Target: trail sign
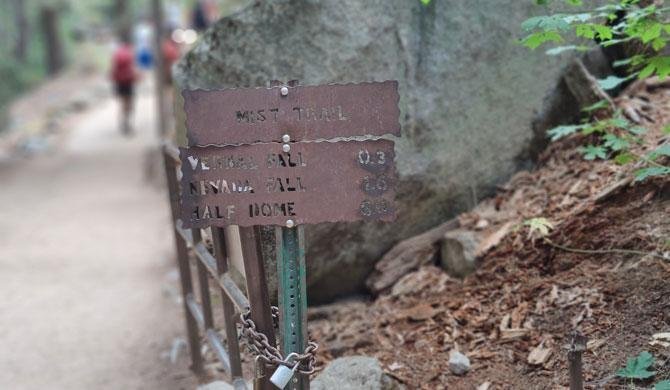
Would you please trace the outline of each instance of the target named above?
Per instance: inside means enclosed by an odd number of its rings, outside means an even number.
[[[310,224],[339,221],[352,221],[361,219],[390,221],[395,218],[394,196],[397,179],[394,164],[394,142],[387,140],[319,142],[303,142],[291,144],[289,152],[283,152],[281,144],[273,143],[218,147],[199,147],[180,150],[182,165],[182,221],[186,227],[226,226],[279,225],[285,226],[289,220],[294,224]]]
[[[397,216],[394,199],[397,180],[393,140],[344,140],[356,136],[400,135],[397,81],[376,83],[315,86],[296,86],[297,82],[268,88],[183,91],[189,147],[180,149],[182,175],[180,213],[183,226],[193,229],[193,237],[200,237],[200,228],[233,225],[243,226],[242,232],[254,231],[248,226],[265,225],[282,225],[275,229],[279,290],[280,329],[284,361],[277,362],[274,354],[265,358],[279,366],[271,378],[277,379],[285,371],[287,380],[299,371],[287,387],[292,390],[307,390],[316,344],[307,342],[305,243],[303,225],[325,222],[364,220],[391,221]],[[273,330],[266,284],[262,282],[254,289],[249,289],[252,320],[262,324],[271,337]],[[243,240],[250,255],[244,254],[245,268],[253,280],[264,281],[264,268],[258,256],[259,241],[248,233]],[[285,364],[295,364],[289,359],[297,354],[303,360],[290,371]],[[258,377],[259,388],[271,389],[266,377]]]
[[[244,144],[259,142],[278,142],[286,134],[294,141],[327,140],[339,137],[392,135],[400,136],[399,113],[398,103],[399,99],[397,81],[359,83],[358,84],[256,88],[212,90],[183,90],[189,146]]]

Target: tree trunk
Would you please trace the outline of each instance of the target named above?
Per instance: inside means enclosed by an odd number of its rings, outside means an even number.
[[[165,92],[165,74],[166,70],[164,66],[165,61],[163,57],[162,43],[163,15],[163,6],[161,0],[152,0],[152,10],[154,22],[154,37],[155,69],[156,99],[157,109],[156,113],[157,117],[158,134],[161,139],[165,136],[167,130],[165,117],[166,113],[165,100],[164,96]]]
[[[42,6],[40,13],[40,20],[44,36],[47,74],[53,75],[63,68],[64,62],[63,48],[58,26],[58,14],[55,8],[47,6]]]
[[[117,35],[120,41],[126,42],[130,41],[131,37],[131,23],[127,0],[115,0],[115,7],[116,25]]]
[[[17,37],[14,49],[14,54],[19,62],[25,62],[27,56],[28,34],[28,24],[26,16],[25,4],[25,0],[13,0],[14,5],[16,29],[17,31]]]

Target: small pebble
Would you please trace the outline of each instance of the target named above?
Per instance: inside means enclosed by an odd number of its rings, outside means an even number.
[[[449,363],[448,361],[450,371],[454,374],[459,376],[465,374],[469,371],[470,367],[470,361],[468,357],[461,353],[457,351],[452,351],[450,354]]]

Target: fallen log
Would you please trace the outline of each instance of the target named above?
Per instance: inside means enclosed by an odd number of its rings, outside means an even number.
[[[462,278],[475,271],[477,260],[485,255],[489,250],[498,245],[503,238],[510,232],[515,224],[513,221],[508,221],[494,231],[489,230],[479,231],[474,230],[458,229],[446,232],[441,242],[440,249],[440,265],[450,276]]]
[[[372,293],[377,294],[391,287],[404,275],[419,268],[420,266],[431,263],[436,256],[438,249],[438,242],[443,238],[445,233],[451,230],[458,228],[460,224],[457,219],[452,219],[436,227],[421,234],[402,241],[396,245],[382,257],[380,261],[375,265],[375,269],[366,281],[366,285]]]
[[[500,242],[514,226],[514,222],[510,221],[504,223],[495,229],[475,230],[463,228],[459,219],[455,218],[419,235],[402,241],[388,251],[376,265],[374,270],[367,280],[366,285],[373,294],[378,294],[390,288],[405,275],[416,270],[420,267],[437,261],[445,271],[452,276],[463,277],[474,271],[476,260],[483,256]]]

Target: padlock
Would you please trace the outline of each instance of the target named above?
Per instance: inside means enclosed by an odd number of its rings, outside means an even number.
[[[262,384],[265,377],[265,364],[263,360],[262,361],[260,355],[254,359],[254,373],[253,386],[253,390],[258,390],[262,389]]]
[[[297,370],[299,366],[299,362],[296,362],[292,369],[284,365],[279,365],[271,377],[269,381],[280,389],[284,389],[294,375]],[[290,364],[293,357],[300,356],[296,353],[291,353],[285,358],[285,362]]]

